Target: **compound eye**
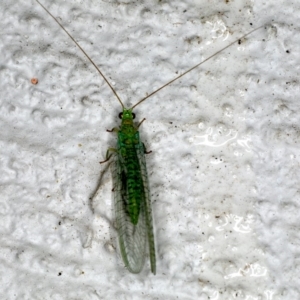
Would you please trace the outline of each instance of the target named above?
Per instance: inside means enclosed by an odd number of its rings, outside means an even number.
[[[133,112],[132,115],[133,119],[135,119],[135,114]]]
[[[122,119],[123,115],[122,111],[120,114],[119,112],[119,118]]]

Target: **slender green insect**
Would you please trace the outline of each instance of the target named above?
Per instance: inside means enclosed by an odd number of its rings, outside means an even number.
[[[193,70],[239,41],[265,25],[256,28],[229,44],[223,48],[165,84],[139,101],[129,109],[126,108],[118,95],[104,75],[93,61],[69,33],[49,11],[37,0],[35,1],[42,7],[68,35],[93,65],[108,85],[122,106],[122,113],[118,116],[122,119],[120,128],[114,128],[108,132],[117,132],[118,136],[116,148],[108,148],[106,155],[106,159],[100,163],[107,162],[113,155],[114,159],[114,165],[113,170],[115,207],[116,221],[121,254],[125,265],[131,273],[139,273],[142,269],[145,263],[147,244],[150,258],[151,271],[154,275],[156,272],[156,261],[151,204],[149,193],[148,180],[145,157],[146,150],[144,145],[140,139],[138,130],[144,119],[136,126],[133,120],[135,116],[133,112],[134,108],[156,93]]]

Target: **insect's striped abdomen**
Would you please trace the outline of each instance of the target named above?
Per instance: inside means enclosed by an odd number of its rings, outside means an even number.
[[[137,154],[137,147],[139,147],[139,139],[138,132],[135,132],[134,135],[124,133],[123,131],[119,131],[118,138],[118,150],[121,166],[122,164],[122,172],[121,176],[122,184],[122,191],[128,195],[123,195],[123,200],[126,201],[125,205],[127,214],[129,215],[131,221],[135,226],[138,222],[138,218],[140,212],[141,202],[145,201],[145,194],[141,170]]]

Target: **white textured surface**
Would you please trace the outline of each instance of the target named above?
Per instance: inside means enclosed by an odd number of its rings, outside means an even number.
[[[44,5],[57,16],[91,56],[114,85],[124,102],[129,105],[251,29],[265,23],[274,25],[253,34],[239,45],[235,45],[136,108],[137,119],[147,118],[141,129],[147,148],[154,151],[147,159],[153,205],[157,250],[157,276],[151,275],[148,263],[141,274],[133,275],[126,270],[118,254],[112,209],[111,175],[106,166],[98,163],[105,158],[106,149],[115,143],[114,136],[104,131],[117,125],[120,106],[104,82],[68,37],[35,1],[4,1],[0,2],[1,61],[0,68],[1,90],[0,120],[1,124],[0,229],[0,299],[286,299],[300,299],[299,169],[299,30],[297,19],[300,8],[285,1],[260,4],[249,1],[110,1],[43,1]],[[29,82],[34,76],[40,80],[36,86]]]

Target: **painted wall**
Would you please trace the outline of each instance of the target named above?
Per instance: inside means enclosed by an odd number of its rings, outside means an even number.
[[[35,1],[4,1],[0,3],[1,48],[0,87],[0,166],[0,289],[1,299],[266,299],[300,299],[300,294],[299,169],[299,27],[298,23],[299,5],[284,1],[192,1],[108,1],[96,0],[64,2],[43,0],[43,4],[59,19],[96,63],[114,87],[127,107],[257,26],[266,25],[147,100],[136,109],[137,119],[147,118],[141,127],[142,137],[151,154],[146,156],[152,197],[157,251],[157,276],[151,275],[148,261],[140,275],[130,274],[124,267],[119,254],[114,220],[112,184],[109,164],[98,164],[104,159],[107,148],[115,145],[115,136],[105,131],[119,124],[120,104],[95,69],[63,31]],[[32,78],[38,78],[38,85],[31,82]]]

